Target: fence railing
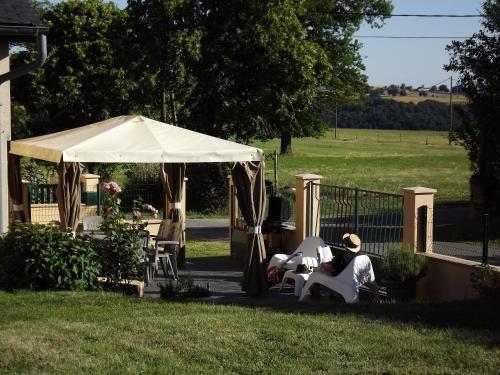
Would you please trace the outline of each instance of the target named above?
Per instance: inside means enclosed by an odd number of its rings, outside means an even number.
[[[56,189],[58,185],[52,184],[29,184],[28,189],[28,193],[30,216],[32,222],[46,223],[59,220],[59,213],[57,205]],[[144,204],[150,204],[159,210],[159,217],[161,217],[164,204],[164,196],[161,184],[138,184],[124,188],[120,196],[121,200],[120,207],[121,211],[126,214],[131,214],[134,200],[141,198]],[[99,185],[84,188],[82,184],[81,189],[81,218],[87,216],[100,214],[103,195]]]
[[[433,251],[434,253],[468,260],[480,263],[487,263],[493,265],[500,266],[500,216],[497,214],[481,214],[473,212],[469,206],[458,206],[454,207],[439,207],[434,210],[434,222]]]
[[[382,256],[391,247],[402,243],[403,225],[403,195],[393,194],[321,184],[315,184],[318,189],[312,189],[319,192],[320,207],[319,211],[320,219],[320,236],[328,243],[336,247],[343,247],[342,237],[343,233],[356,233],[362,240],[362,251],[372,255]]]

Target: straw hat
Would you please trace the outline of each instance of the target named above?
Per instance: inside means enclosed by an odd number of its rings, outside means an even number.
[[[343,236],[344,243],[346,248],[352,252],[356,253],[360,251],[361,245],[361,241],[359,237],[355,234],[345,233]]]

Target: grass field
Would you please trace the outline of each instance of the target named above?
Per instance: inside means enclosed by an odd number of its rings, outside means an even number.
[[[361,304],[353,306],[331,302],[322,304],[277,304],[255,301],[257,306],[216,305],[201,303],[178,303],[155,300],[142,300],[104,292],[21,292],[14,294],[0,293],[0,373],[9,374],[240,374],[496,374],[500,366],[500,327],[498,318],[500,305],[477,302],[445,304]]]
[[[292,140],[293,156],[278,156],[278,183],[280,187],[296,185],[294,175],[301,173],[315,173],[323,176],[322,183],[395,193],[400,192],[401,188],[412,186],[423,186],[437,189],[436,202],[441,203],[460,202],[469,201],[468,179],[471,172],[466,152],[462,147],[448,144],[447,132],[350,129],[338,129],[336,140],[332,130],[320,138],[297,138]],[[268,156],[279,149],[279,139],[266,142],[254,142],[253,145],[263,148]],[[273,179],[273,161],[268,157],[266,176],[269,181]]]
[[[418,94],[403,96],[398,96],[382,95],[381,98],[393,100],[404,103],[414,103],[416,104],[428,100],[439,102],[445,104],[449,104],[450,99],[449,94],[429,93],[428,96],[419,96]],[[465,96],[461,95],[454,95],[452,98],[452,104],[467,104],[468,100]]]

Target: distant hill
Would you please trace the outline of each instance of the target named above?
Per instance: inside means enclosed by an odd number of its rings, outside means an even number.
[[[374,96],[359,104],[338,106],[338,127],[343,128],[389,129],[414,130],[448,130],[450,126],[450,106],[430,99],[416,103],[406,103],[382,98]],[[323,113],[323,118],[329,123],[331,127],[335,127],[335,111],[331,109]],[[453,115],[454,125],[459,125],[462,121],[459,110],[456,109],[461,106],[456,105]]]

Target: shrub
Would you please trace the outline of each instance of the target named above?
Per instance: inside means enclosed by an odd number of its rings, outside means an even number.
[[[157,163],[153,164],[145,163],[136,163],[129,165],[125,173],[128,179],[127,185],[146,184],[161,184],[160,173],[160,165]]]
[[[204,164],[189,164],[186,173],[189,179],[186,187],[188,199],[187,202],[187,210],[203,213],[212,213],[220,211],[227,207],[227,197],[228,193],[227,182],[227,175],[231,174],[231,170],[228,164],[212,163]]]
[[[28,288],[37,290],[44,289],[60,290],[64,289],[79,290],[92,289],[97,286],[97,277],[99,273],[99,266],[96,255],[90,243],[80,238],[75,238],[68,232],[62,230],[58,227],[34,224],[15,223],[9,232],[0,238],[0,288],[12,291],[16,289]]]
[[[139,207],[134,207],[134,223],[130,223],[126,222],[123,213],[120,212],[120,200],[119,195],[121,189],[116,182],[104,182],[102,185],[103,197],[102,212],[103,221],[100,227],[107,237],[103,241],[95,241],[96,249],[99,255],[99,260],[102,267],[102,271],[101,275],[105,277],[108,282],[115,283],[121,280],[142,277],[143,273],[139,258],[143,246],[140,234],[144,229],[146,225],[141,219],[142,215],[137,215],[142,209],[142,201]]]
[[[209,284],[207,282],[207,288],[199,285],[195,285],[192,278],[189,274],[185,279],[181,279],[176,281],[169,280],[164,286],[160,284],[160,294],[161,298],[167,299],[178,298],[201,298],[210,296]]]
[[[427,268],[427,259],[423,256],[414,254],[413,251],[406,246],[397,246],[388,250],[383,259],[382,260],[381,269],[386,280],[403,282],[408,281],[414,281],[424,276]]]
[[[471,273],[470,278],[471,286],[478,291],[481,297],[492,298],[500,298],[500,277],[499,273],[494,271],[490,265],[486,264],[482,264],[478,267]]]

